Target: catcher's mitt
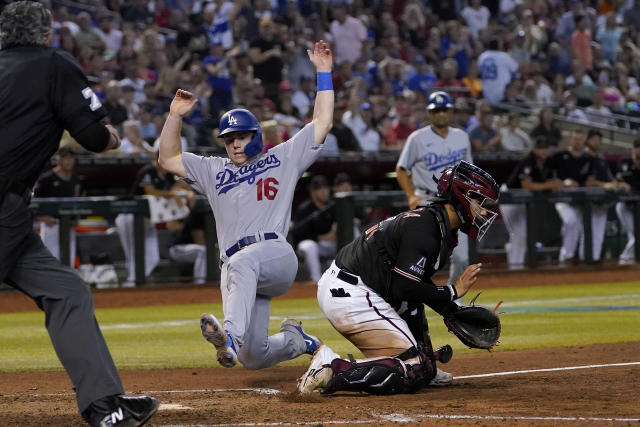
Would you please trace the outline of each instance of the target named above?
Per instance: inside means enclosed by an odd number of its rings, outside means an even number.
[[[450,332],[456,335],[462,343],[472,348],[477,348],[490,350],[498,341],[501,330],[501,325],[499,317],[495,312],[484,307],[472,305],[470,306],[461,306],[455,311],[449,314],[444,317],[444,322]]]

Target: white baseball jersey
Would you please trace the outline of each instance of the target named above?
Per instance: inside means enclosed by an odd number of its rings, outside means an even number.
[[[505,88],[512,80],[518,69],[518,64],[508,53],[493,50],[489,50],[482,53],[478,59],[478,65],[483,85],[483,95],[491,105],[500,102],[504,98]]]
[[[319,156],[322,146],[314,144],[314,127],[311,122],[289,140],[272,148],[268,151],[253,158],[249,163],[239,167],[234,165],[229,159],[221,157],[205,157],[185,152],[182,157],[189,181],[195,190],[206,195],[215,216],[218,239],[222,260],[226,260],[225,250],[242,238],[260,232],[276,232],[286,237],[289,228],[292,201],[297,181],[301,175]]]
[[[413,132],[408,138],[397,163],[397,167],[401,167],[410,173],[413,184],[419,190],[435,193],[437,189],[436,181],[441,175],[445,168],[454,166],[462,160],[472,163],[470,140],[467,133],[460,129],[451,127],[446,138],[436,133],[430,125]]]

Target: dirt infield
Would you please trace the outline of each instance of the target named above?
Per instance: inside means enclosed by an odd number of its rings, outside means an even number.
[[[249,371],[242,368],[186,369],[155,371],[120,371],[126,390],[135,394],[148,393],[159,398],[164,404],[149,425],[303,425],[339,424],[344,425],[508,425],[530,426],[549,425],[640,425],[640,411],[636,381],[639,376],[640,342],[620,344],[491,353],[480,351],[455,357],[444,369],[455,374],[454,385],[444,388],[431,388],[414,395],[379,397],[351,394],[300,396],[294,393],[296,379],[305,369],[301,367],[279,367],[258,371]],[[65,426],[82,424],[68,378],[61,372],[0,374],[0,425],[21,426]],[[219,300],[219,289],[212,287],[187,287],[183,289],[161,288],[96,291],[96,307],[122,306],[122,301],[148,305],[194,303]],[[504,286],[635,280],[638,270],[610,271],[486,274],[479,288]],[[2,293],[0,297],[0,312],[34,310],[34,304],[25,297],[14,293]],[[314,284],[301,283],[294,286],[286,298],[314,297]],[[471,379],[467,376],[489,374]],[[559,368],[590,366],[580,369]]]

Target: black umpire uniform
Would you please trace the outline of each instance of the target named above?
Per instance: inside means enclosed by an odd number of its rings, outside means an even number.
[[[109,139],[108,130],[102,125],[96,127],[100,119],[107,115],[76,61],[67,53],[43,46],[4,46],[0,53],[0,162],[0,279],[31,297],[46,314],[46,326],[58,357],[69,375],[77,395],[78,406],[82,413],[93,402],[106,396],[124,394],[119,376],[94,315],[93,299],[89,288],[70,267],[61,264],[45,247],[32,225],[33,219],[28,206],[32,188],[46,164],[57,150],[64,128],[89,151],[103,151]]]

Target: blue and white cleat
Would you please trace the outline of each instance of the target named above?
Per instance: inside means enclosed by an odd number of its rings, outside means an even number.
[[[217,351],[217,359],[221,366],[228,368],[233,368],[237,363],[237,353],[230,334],[225,330],[223,328],[219,321],[211,314],[206,313],[202,315],[200,320],[202,335],[209,343],[213,344]]]
[[[282,321],[280,329],[281,331],[287,326],[291,326],[302,335],[306,345],[306,354],[313,355],[322,343],[321,340],[314,336],[306,334],[302,328],[302,322],[292,318],[287,317]]]

